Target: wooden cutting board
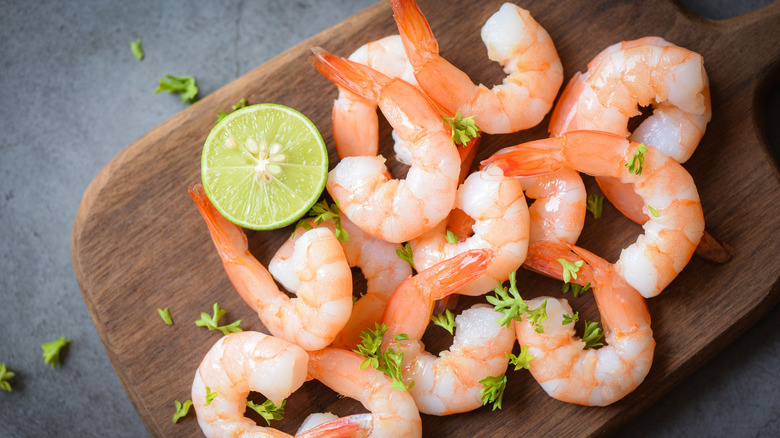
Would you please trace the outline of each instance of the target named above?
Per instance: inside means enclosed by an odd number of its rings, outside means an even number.
[[[648,378],[634,393],[606,408],[573,406],[549,398],[527,372],[508,372],[509,380],[501,412],[483,408],[470,413],[444,417],[422,416],[425,436],[514,436],[523,431],[552,436],[606,435],[637,415],[731,342],[778,301],[780,202],[778,171],[767,150],[759,108],[770,84],[768,78],[777,78],[780,64],[780,1],[748,15],[721,22],[705,21],[667,0],[618,1],[608,0],[557,2],[529,0],[522,3],[550,33],[564,65],[566,81],[602,49],[615,42],[654,34],[703,54],[711,82],[713,118],[697,152],[686,165],[698,185],[708,229],[734,247],[737,255],[726,265],[711,264],[695,257],[661,296],[648,301],[657,343],[656,357]],[[200,150],[219,113],[245,96],[250,103],[275,102],[301,110],[319,127],[327,144],[333,146],[329,113],[337,90],[305,61],[312,45],[346,56],[363,43],[397,32],[388,2],[383,1],[289,50],[196,103],[127,147],[99,173],[86,191],[76,217],[72,237],[74,269],[86,303],[117,374],[145,424],[154,436],[200,436],[194,413],[173,425],[174,399],[188,400],[196,366],[220,334],[194,326],[201,312],[210,313],[215,300],[228,311],[225,321],[241,319],[243,329],[266,330],[235,292],[223,270],[204,223],[187,193],[187,187],[200,179]],[[429,0],[420,2],[441,44],[441,53],[477,81],[492,85],[502,79],[502,68],[488,61],[478,33],[483,23],[502,3],[497,0],[470,2],[461,0],[442,7]],[[602,218],[596,221],[589,216],[579,244],[613,261],[641,230],[607,205]],[[308,382],[288,400],[286,417],[274,426],[292,433],[309,412],[330,410],[340,415],[363,411],[357,402],[341,398],[317,382]],[[547,118],[539,127],[512,135],[484,137],[477,162],[502,147],[546,136]],[[264,264],[292,231],[288,228],[272,232],[248,232],[251,250]],[[519,273],[523,297],[560,294],[560,283],[526,272]],[[587,320],[598,317],[591,294],[571,301]],[[175,326],[164,326],[155,309],[170,306]],[[392,156],[388,126],[382,126],[382,151]],[[448,340],[425,336],[435,348],[445,348]],[[592,178],[586,178],[589,194],[598,190]],[[330,153],[331,167],[339,160],[333,147]]]

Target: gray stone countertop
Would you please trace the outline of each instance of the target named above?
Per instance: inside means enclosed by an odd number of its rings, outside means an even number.
[[[86,308],[72,268],[70,238],[73,222],[82,194],[99,170],[127,145],[185,108],[177,96],[152,93],[162,73],[195,74],[203,97],[306,38],[333,25],[372,4],[375,0],[224,1],[220,0],[176,1],[3,1],[0,15],[0,256],[0,361],[14,371],[13,392],[0,391],[0,437],[70,436],[137,437],[149,436],[118,380]],[[780,305],[716,357],[619,432],[617,436],[780,436]],[[692,10],[708,18],[727,18],[766,4],[769,0],[683,0]],[[54,371],[42,362],[40,345],[62,335],[73,340]],[[140,63],[130,55],[129,42],[142,37],[146,58]],[[778,141],[778,92],[770,101],[774,142]]]

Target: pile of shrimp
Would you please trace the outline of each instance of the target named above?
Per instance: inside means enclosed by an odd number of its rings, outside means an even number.
[[[711,116],[708,78],[700,55],[655,36],[609,45],[588,64],[586,73],[576,73],[554,103],[565,76],[553,40],[528,11],[507,2],[487,20],[480,32],[490,59],[501,64],[508,76],[492,89],[476,83],[442,56],[432,28],[415,0],[391,0],[399,34],[365,44],[345,59],[315,46],[309,62],[339,88],[332,112],[333,141],[341,159],[329,173],[326,189],[338,206],[336,219],[311,222],[295,231],[265,267],[250,254],[243,230],[220,216],[199,185],[190,189],[236,290],[271,333],[247,332],[229,334],[213,345],[196,372],[191,394],[200,425],[207,436],[292,436],[270,427],[261,427],[244,416],[247,394],[256,390],[278,406],[307,380],[316,379],[338,393],[359,401],[370,412],[339,418],[330,413],[312,414],[295,434],[302,437],[347,436],[422,436],[421,413],[440,416],[471,411],[485,405],[487,381],[504,376],[510,362],[523,365],[548,395],[563,402],[602,407],[620,400],[641,384],[652,366],[655,342],[645,299],[659,295],[686,266],[704,235],[704,216],[694,180],[681,164],[693,154]],[[585,223],[587,194],[580,173],[595,177],[608,200],[631,220],[641,224],[644,231],[611,262],[575,244]],[[521,267],[591,290],[601,316],[605,344],[598,349],[575,334],[576,313],[566,299],[547,295],[523,302],[517,293],[514,272]],[[421,340],[435,312],[459,295],[482,296],[494,291],[496,295],[449,318],[454,331],[452,347],[434,356]],[[469,173],[481,136],[507,134],[537,126],[552,110],[548,137],[501,149]],[[393,178],[380,154],[377,108],[392,127],[396,159],[409,167],[405,179]],[[639,113],[638,106],[652,106],[654,112],[630,133],[627,121]],[[361,268],[367,289],[353,294],[351,267]],[[371,349],[398,366],[390,373],[365,355]],[[522,357],[511,355],[517,341]]]

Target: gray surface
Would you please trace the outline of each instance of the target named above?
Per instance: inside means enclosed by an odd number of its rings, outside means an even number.
[[[279,2],[229,2],[213,0],[168,2],[150,1],[94,1],[70,2],[4,2],[0,19],[0,156],[0,289],[1,293],[0,360],[15,372],[12,394],[0,391],[0,436],[147,436],[145,429],[119,383],[87,311],[73,273],[70,251],[71,226],[82,194],[98,171],[126,146],[185,107],[176,96],[152,95],[158,77],[165,74],[195,74],[203,97],[293,45],[368,6],[373,0],[350,1],[346,0]],[[679,387],[618,433],[622,436],[780,436],[780,324],[775,310]],[[685,0],[694,10],[708,17],[720,18],[741,13],[767,1]],[[39,346],[62,335],[73,339],[60,366],[53,370],[43,363]],[[142,37],[146,58],[140,63],[130,55],[129,41]],[[773,120],[777,124],[777,92]]]

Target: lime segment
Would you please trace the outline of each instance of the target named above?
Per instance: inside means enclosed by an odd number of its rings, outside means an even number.
[[[209,135],[203,148],[201,164],[201,177],[208,197],[220,213],[230,221],[242,227],[259,230],[269,230],[283,227],[297,220],[307,212],[320,196],[327,180],[328,164],[327,148],[316,126],[300,112],[286,106],[275,104],[259,104],[240,109],[230,114],[215,126]]]

